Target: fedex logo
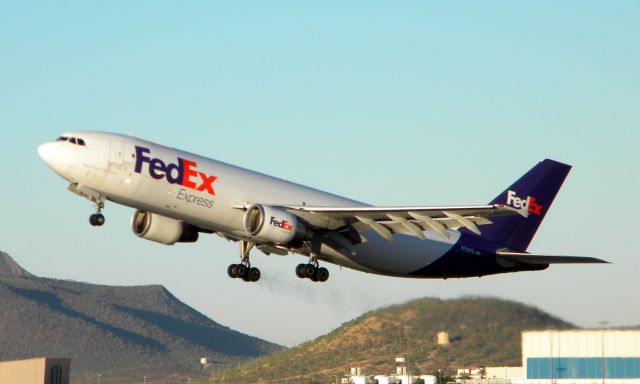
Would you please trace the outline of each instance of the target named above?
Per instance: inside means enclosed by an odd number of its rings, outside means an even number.
[[[293,230],[293,226],[288,221],[283,219],[284,220],[279,221],[273,216],[271,216],[270,221],[270,225],[280,228],[286,231],[291,231]]]
[[[506,204],[513,207],[517,209],[525,210],[529,213],[540,216],[541,214],[542,205],[537,203],[536,202],[536,197],[528,196],[524,199],[517,196],[515,191],[507,190],[507,200]]]
[[[166,163],[158,158],[152,158],[147,154],[150,154],[150,149],[139,146],[135,146],[136,154],[135,172],[142,173],[142,167],[144,163],[148,164],[148,172],[151,177],[158,180],[165,178],[171,184],[178,184],[190,189],[207,193],[211,195],[215,195],[213,184],[217,178],[216,176],[208,175],[197,170],[197,162],[188,160],[177,157],[177,163]]]

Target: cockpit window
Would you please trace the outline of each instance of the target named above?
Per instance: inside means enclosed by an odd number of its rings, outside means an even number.
[[[72,144],[84,146],[86,146],[86,144],[84,140],[80,138],[72,137],[61,136],[57,138],[56,141],[66,141]]]

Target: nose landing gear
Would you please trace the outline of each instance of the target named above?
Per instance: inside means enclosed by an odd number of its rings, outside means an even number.
[[[95,226],[101,226],[105,223],[105,219],[104,215],[102,215],[101,211],[104,207],[104,201],[101,199],[96,201],[96,213],[90,215],[89,220],[90,225]]]
[[[70,183],[68,187],[69,191],[88,200],[93,203],[95,207],[96,213],[90,215],[89,220],[90,225],[95,226],[102,226],[105,222],[105,217],[101,213],[101,211],[104,207],[104,203],[106,199],[106,196],[97,191],[90,188],[86,186],[76,183]]]
[[[230,264],[227,271],[230,278],[240,278],[246,282],[256,282],[260,279],[261,275],[260,270],[254,267],[251,267],[249,259],[249,252],[254,245],[253,243],[242,240],[240,240],[240,252],[241,264]]]
[[[90,215],[89,219],[89,223],[93,226],[102,226],[105,222],[105,218],[100,212]]]

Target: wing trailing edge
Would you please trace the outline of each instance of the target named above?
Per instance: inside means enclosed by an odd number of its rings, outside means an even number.
[[[480,235],[479,225],[485,225],[493,223],[490,218],[503,216],[520,215],[518,211],[502,204],[492,205],[427,207],[423,206],[379,207],[365,206],[343,207],[309,206],[282,206],[286,209],[317,227],[331,230],[346,226],[351,226],[360,232],[372,229],[385,239],[393,242],[393,234],[398,233],[407,234],[425,241],[424,231],[431,229],[435,231],[446,238],[450,237],[446,229],[465,228],[474,233]]]

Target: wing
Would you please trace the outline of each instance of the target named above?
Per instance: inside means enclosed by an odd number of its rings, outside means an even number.
[[[431,207],[414,206],[394,207],[375,207],[365,206],[353,207],[285,206],[284,208],[301,217],[311,224],[319,228],[333,230],[347,226],[351,226],[361,233],[371,229],[387,240],[393,241],[392,233],[402,233],[425,239],[424,230],[433,230],[448,238],[447,228],[453,229],[463,227],[479,235],[481,233],[478,226],[492,223],[490,217],[521,214],[516,210],[502,205],[480,205],[478,206],[453,206]]]
[[[585,263],[610,263],[600,258],[576,256],[558,256],[534,254],[515,252],[498,251],[497,253],[498,257],[511,262],[514,262],[530,264],[562,264]]]

